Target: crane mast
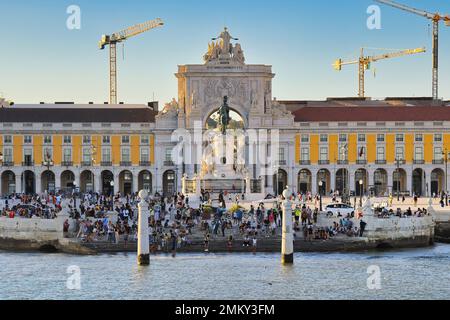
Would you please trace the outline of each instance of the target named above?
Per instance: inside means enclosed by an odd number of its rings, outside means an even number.
[[[132,37],[140,34],[160,26],[164,25],[164,22],[159,18],[139,24],[135,25],[111,35],[103,35],[99,43],[99,47],[102,51],[109,44],[110,70],[110,104],[117,104],[117,44],[126,40]]]
[[[438,90],[439,84],[439,25],[440,20],[445,22],[446,26],[450,26],[450,15],[441,15],[438,13],[433,14],[426,11],[414,8],[389,0],[374,0],[377,2],[388,5],[395,8],[411,13],[424,17],[432,21],[433,27],[433,36],[432,73],[432,95],[434,100],[439,100],[439,94]]]
[[[347,65],[358,64],[358,82],[359,86],[358,95],[361,99],[365,97],[365,71],[370,68],[370,64],[377,61],[409,55],[423,53],[427,51],[423,46],[422,48],[410,49],[390,53],[386,53],[381,55],[371,56],[364,56],[364,48],[361,48],[361,54],[359,60],[349,61],[344,61],[341,59],[336,60],[333,65],[336,70],[340,71],[342,70],[342,66]]]

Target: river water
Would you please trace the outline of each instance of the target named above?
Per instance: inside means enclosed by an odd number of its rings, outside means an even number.
[[[427,299],[450,299],[450,245],[437,245],[431,248],[380,252],[329,254],[299,253],[295,255],[295,264],[291,267],[281,267],[280,254],[180,254],[174,257],[162,255],[151,258],[151,267],[137,267],[135,254],[125,254],[90,256],[76,256],[60,254],[26,253],[12,253],[0,252],[0,299],[222,299]],[[380,269],[380,289],[369,289],[367,282],[369,276],[368,270]],[[79,283],[77,274],[67,273],[70,266],[76,266],[74,270],[80,270]],[[78,282],[81,288],[73,290]]]

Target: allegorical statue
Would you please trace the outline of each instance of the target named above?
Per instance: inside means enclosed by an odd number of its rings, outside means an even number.
[[[219,35],[219,37],[211,39],[214,41],[218,39],[222,39],[222,53],[224,54],[226,53],[231,54],[232,52],[232,46],[230,42],[232,40],[240,40],[232,37],[228,31],[229,30],[225,27],[223,32]]]
[[[226,96],[224,96],[223,104],[222,105],[219,109],[219,113],[220,119],[219,117],[221,131],[224,136],[226,133],[227,128],[230,122],[230,117],[229,115],[230,109],[228,105],[228,97]]]

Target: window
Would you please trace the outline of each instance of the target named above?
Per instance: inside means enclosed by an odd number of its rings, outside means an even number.
[[[150,158],[149,155],[149,148],[141,148],[140,153],[140,161],[143,162],[148,162]]]
[[[122,137],[122,144],[129,144],[130,142],[130,137],[127,135],[123,136]]]
[[[309,135],[304,134],[302,135],[301,136],[301,142],[304,143],[309,143]]]
[[[434,137],[434,142],[442,142],[442,134],[435,134]]]
[[[53,159],[53,149],[50,147],[44,147],[43,152],[43,158],[45,162],[46,160],[47,159]]]
[[[385,159],[385,148],[383,147],[378,147],[377,150],[377,160],[380,161],[384,161]]]
[[[83,162],[86,163],[90,163],[92,159],[91,156],[91,149],[89,148],[83,148]]]
[[[404,135],[402,134],[396,134],[396,142],[404,142]]]
[[[443,152],[441,147],[435,147],[434,150],[434,160],[439,161],[443,160]]]
[[[71,136],[65,135],[63,139],[65,145],[66,144],[71,144]]]
[[[122,148],[121,153],[121,161],[124,162],[129,162],[130,160],[130,148]]]
[[[102,148],[102,161],[105,162],[111,162],[111,149],[109,148]]]
[[[415,142],[422,142],[423,140],[423,135],[421,134],[416,134],[415,137]]]
[[[64,148],[63,151],[63,161],[66,162],[71,162],[72,160],[72,152],[71,148]]]
[[[385,135],[383,134],[377,134],[377,142],[385,142]]]
[[[328,135],[326,134],[321,134],[320,137],[320,142],[323,143],[327,143],[328,141]]]
[[[31,148],[25,148],[23,154],[23,158],[25,163],[29,165],[30,164],[31,164],[33,160],[33,156],[31,155],[33,155],[32,150]]]
[[[32,136],[30,135],[25,135],[24,138],[24,144],[31,144],[32,142]]]
[[[364,134],[358,134],[358,142],[364,142],[362,143],[366,142],[366,135]]]
[[[421,147],[416,147],[415,150],[415,160],[418,161],[423,161],[423,148]]]
[[[348,146],[346,145],[341,145],[339,148],[339,160],[342,161],[347,161],[348,157]]]
[[[396,159],[400,161],[403,161],[405,159],[404,156],[404,147],[396,147]]]
[[[358,160],[364,161],[365,159],[366,161],[366,149],[365,147],[361,147],[360,149],[359,147],[358,154]]]
[[[90,144],[91,142],[91,136],[89,135],[84,135],[83,138],[83,144]]]
[[[328,148],[326,147],[321,147],[320,150],[320,161],[327,161],[328,159]]]
[[[309,148],[302,148],[301,151],[301,161],[309,161]]]
[[[11,144],[12,142],[12,136],[10,135],[5,135],[4,138],[4,143],[7,144]]]
[[[4,148],[3,153],[3,161],[7,163],[12,163],[13,161],[13,149],[11,148]]]
[[[166,148],[165,151],[165,161],[172,161],[172,148]]]
[[[285,159],[285,149],[283,148],[279,148],[278,157],[279,157],[278,160],[280,161],[284,161]]]
[[[339,142],[347,142],[347,134],[340,134],[339,137]]]
[[[103,136],[103,140],[102,138],[103,144],[110,144],[110,136]]]
[[[149,144],[149,136],[147,135],[142,135],[141,138],[141,144],[145,145]]]
[[[45,135],[44,138],[44,144],[51,144],[52,142],[52,136],[48,135]]]

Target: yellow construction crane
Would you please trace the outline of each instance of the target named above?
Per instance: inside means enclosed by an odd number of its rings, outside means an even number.
[[[426,49],[424,48],[409,49],[396,52],[388,53],[383,54],[375,56],[364,56],[364,47],[361,50],[361,55],[358,60],[350,61],[344,61],[341,59],[336,60],[333,66],[336,70],[341,71],[343,65],[348,65],[359,64],[359,71],[358,75],[359,83],[359,89],[358,96],[364,99],[365,95],[365,71],[370,69],[371,63],[381,60],[415,54],[426,52]]]
[[[124,41],[132,37],[150,30],[160,26],[164,25],[163,21],[159,18],[154,20],[148,21],[144,23],[138,24],[116,33],[109,35],[103,35],[99,43],[99,47],[102,51],[108,44],[110,47],[110,104],[117,104],[117,69],[116,48],[116,44]]]
[[[433,21],[433,59],[432,82],[432,94],[434,100],[438,100],[438,66],[439,38],[439,22],[444,20],[446,26],[450,26],[450,15],[442,15],[438,13],[431,13],[421,10],[417,9],[401,4],[388,0],[374,0],[380,3],[388,5],[401,10],[409,12],[414,14],[419,15]]]

